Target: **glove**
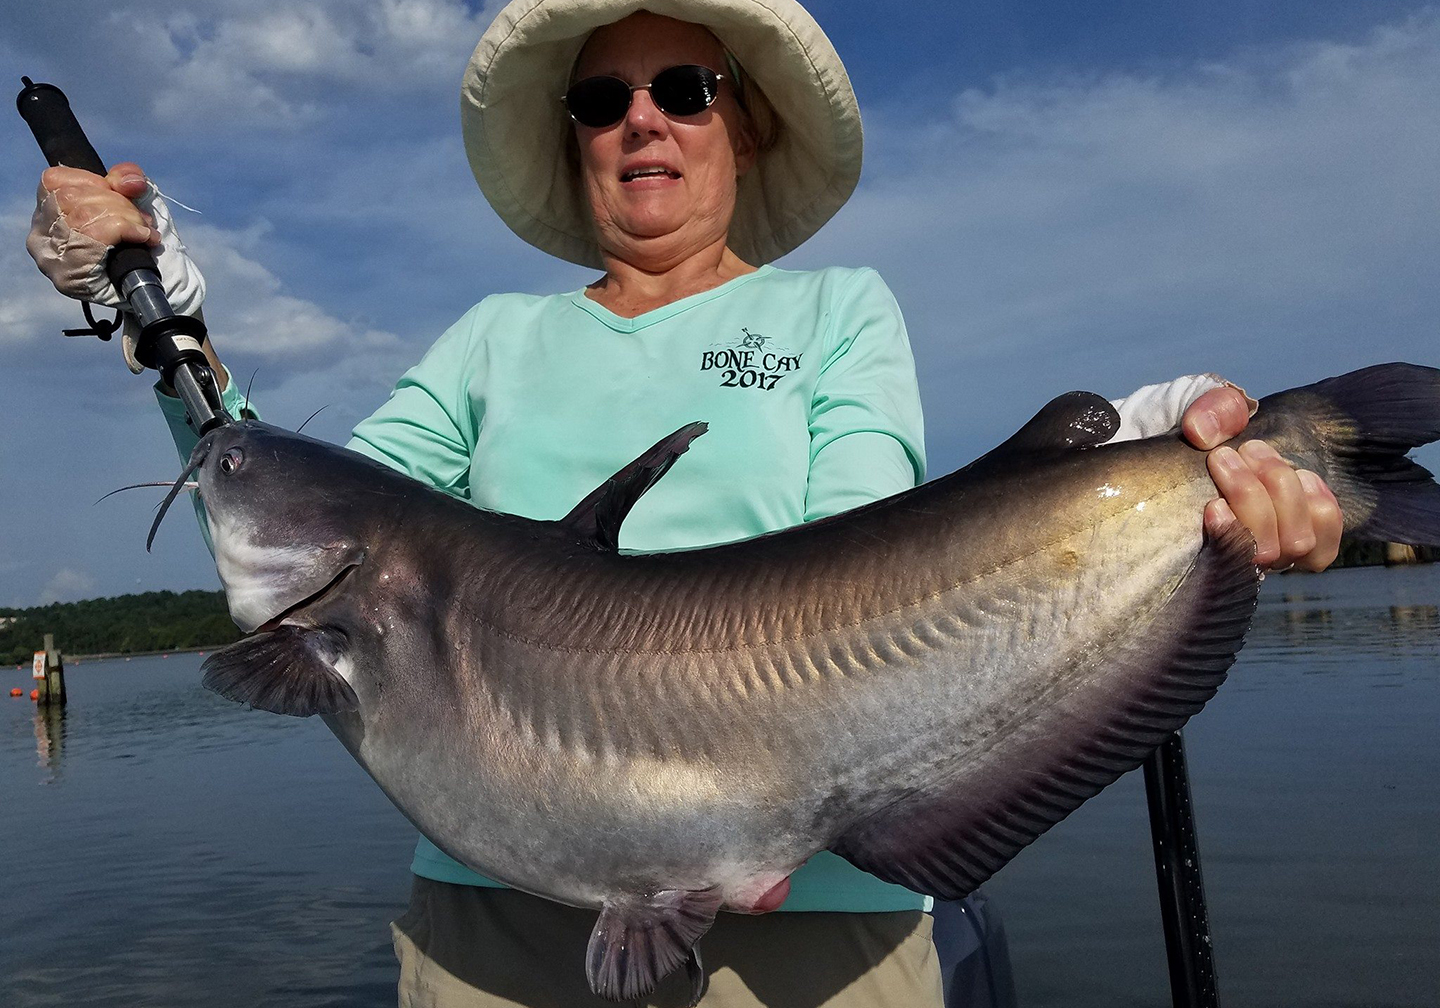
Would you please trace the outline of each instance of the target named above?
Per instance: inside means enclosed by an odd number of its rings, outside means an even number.
[[[26,242],[27,249],[41,271],[61,293],[72,298],[114,308],[124,305],[105,271],[105,261],[111,247],[71,228],[59,207],[58,196],[41,186],[37,192],[37,205]],[[147,181],[147,192],[133,201],[140,210],[150,214],[163,243],[152,248],[169,303],[178,314],[198,315],[205,296],[205,281],[177,233],[170,208],[154,183]],[[137,375],[144,370],[134,356],[139,328],[127,321],[121,343],[127,366]]]

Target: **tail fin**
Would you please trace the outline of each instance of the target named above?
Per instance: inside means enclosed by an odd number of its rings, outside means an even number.
[[[1393,362],[1366,368],[1264,398],[1246,437],[1265,437],[1293,464],[1318,471],[1336,495],[1345,518],[1345,532],[1359,538],[1422,545],[1440,545],[1440,489],[1427,469],[1407,457],[1408,450],[1440,439],[1440,369]]]

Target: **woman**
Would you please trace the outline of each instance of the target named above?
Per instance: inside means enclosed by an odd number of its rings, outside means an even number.
[[[600,280],[570,295],[488,297],[443,335],[376,414],[356,427],[351,447],[484,508],[554,519],[661,434],[698,417],[712,430],[637,506],[624,526],[622,546],[650,551],[736,539],[837,512],[908,488],[924,473],[921,422],[912,360],[899,311],[880,278],[868,270],[783,271],[766,264],[808,239],[853,192],[860,165],[860,120],[844,70],[821,30],[798,5],[780,0],[653,0],[645,5],[617,0],[519,0],[503,10],[478,47],[462,86],[467,151],[486,197],[516,234],[547,252],[604,270]],[[940,980],[924,899],[822,853],[794,874],[781,912],[758,917],[723,915],[702,944],[711,981],[704,1005],[938,1005]],[[581,958],[594,916],[496,886],[420,841],[413,904],[395,928],[403,1005],[590,1004]],[[1212,528],[1238,516],[1257,536],[1259,564],[1324,567],[1338,548],[1339,512],[1324,486],[1256,442],[1210,455],[1221,497],[1204,514]],[[45,173],[31,249],[61,289],[83,297],[84,256],[119,240],[147,240],[178,253],[161,212],[151,218],[125,198],[146,196],[142,173],[127,163],[102,180],[59,168]],[[1207,448],[1240,432],[1249,415],[1243,394],[1202,377],[1150,388],[1121,405],[1131,435],[1172,428],[1183,409],[1187,437]],[[182,453],[193,443],[176,399],[160,397]],[[657,1005],[682,1002],[686,986],[677,976],[656,993]],[[238,415],[241,396],[227,383],[225,404]]]

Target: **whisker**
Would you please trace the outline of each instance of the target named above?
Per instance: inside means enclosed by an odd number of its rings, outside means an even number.
[[[162,502],[146,539],[146,550],[149,552],[159,526],[170,506],[182,489],[195,485],[189,479],[193,472],[203,463],[209,452],[209,445],[198,445],[191,459]]]
[[[148,487],[171,487],[174,481],[168,480],[163,481],[140,483],[126,486],[114,489],[95,501],[92,506],[96,505],[114,494],[127,490]],[[188,482],[183,489],[198,489],[198,483],[192,482]]]
[[[322,411],[327,408],[328,404],[323,405],[313,413],[296,429],[295,433],[300,433],[306,425],[318,415]]]
[[[253,388],[253,384],[258,374],[258,366],[253,372],[246,389],[242,410],[249,411],[251,408],[251,401],[250,394]]]

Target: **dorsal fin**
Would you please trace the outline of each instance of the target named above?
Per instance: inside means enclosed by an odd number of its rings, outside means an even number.
[[[1109,402],[1097,394],[1083,391],[1073,391],[1054,398],[1012,436],[972,464],[991,462],[1014,455],[1050,449],[1088,448],[1108,441],[1120,427],[1119,414]]]
[[[587,496],[559,523],[602,549],[613,550],[618,548],[619,531],[624,519],[638,499],[665,474],[678,457],[686,451],[693,440],[708,431],[708,424],[694,421],[662,439],[612,476]]]

